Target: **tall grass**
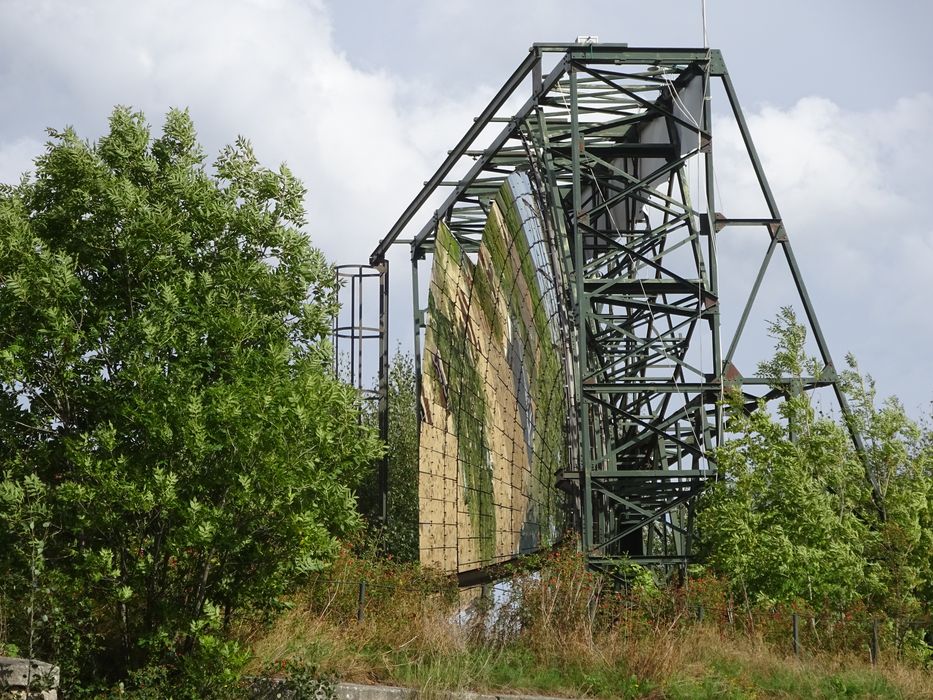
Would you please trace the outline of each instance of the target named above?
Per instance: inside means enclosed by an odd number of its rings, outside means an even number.
[[[862,620],[806,613],[801,619],[802,656],[795,658],[789,635],[789,611],[755,608],[731,603],[724,586],[712,579],[693,580],[689,585],[661,589],[644,580],[623,591],[587,569],[580,555],[567,549],[544,556],[493,589],[459,592],[449,579],[414,565],[359,557],[345,551],[332,568],[312,579],[273,626],[250,635],[257,667],[289,661],[310,665],[320,674],[357,682],[375,682],[413,686],[428,694],[461,689],[607,697],[933,697],[933,676],[913,659],[897,656],[892,639],[876,670],[870,666]],[[359,581],[366,581],[365,599],[360,609]]]

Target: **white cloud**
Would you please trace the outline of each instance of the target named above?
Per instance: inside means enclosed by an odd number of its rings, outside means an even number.
[[[846,110],[824,98],[807,97],[785,110],[767,106],[748,115],[749,126],[837,365],[846,351],[853,350],[864,368],[877,376],[882,393],[898,393],[914,410],[933,396],[933,378],[927,368],[929,347],[933,346],[933,325],[929,321],[928,282],[933,264],[933,223],[926,213],[929,185],[925,175],[933,150],[928,134],[933,118],[933,97],[921,92],[888,105],[873,105],[864,111]],[[767,216],[736,128],[724,118],[718,119],[715,146],[723,212],[730,217]],[[722,240],[723,276],[732,268],[750,285],[750,271],[760,259],[748,242]],[[792,297],[791,285],[774,282],[763,290],[757,316],[765,315]],[[750,236],[741,229],[727,229],[723,237]],[[774,270],[783,270],[783,260],[775,260]],[[726,289],[738,295],[738,288],[725,283]]]
[[[832,217],[836,225],[829,232],[840,231],[841,225],[884,216],[892,210],[910,205],[914,190],[904,169],[916,169],[920,157],[933,151],[922,132],[933,113],[933,98],[924,93],[903,99],[892,106],[863,112],[846,111],[827,99],[819,97],[803,98],[787,111],[767,106],[751,116],[748,121],[772,187],[781,197],[780,206],[786,218],[792,218],[800,225],[827,224],[826,217]],[[728,128],[718,133],[717,145],[722,149],[718,172],[729,184],[726,195],[727,201],[735,198],[740,205],[750,200],[757,186],[745,163],[737,130]]]
[[[311,238],[339,262],[362,262],[506,76],[479,71],[487,84],[462,93],[464,83],[477,80],[474,62],[483,60],[484,45],[472,42],[480,33],[497,46],[506,39],[522,48],[536,39],[570,39],[575,33],[598,32],[590,25],[574,28],[575,13],[549,1],[531,27],[510,24],[523,10],[497,5],[487,8],[490,16],[464,11],[465,4],[426,4],[412,31],[432,36],[431,49],[418,55],[462,76],[452,84],[423,84],[381,68],[363,70],[337,47],[328,10],[322,0],[138,0],[133,2],[42,0],[4,0],[0,6],[0,103],[5,106],[0,128],[0,180],[12,182],[40,151],[45,127],[73,124],[84,138],[98,138],[106,129],[106,118],[115,103],[141,107],[156,125],[170,106],[189,106],[209,154],[241,134],[251,137],[263,163],[287,161],[308,187]],[[850,348],[878,378],[882,390],[901,394],[911,406],[933,397],[933,381],[925,352],[933,343],[926,287],[933,260],[933,229],[926,212],[929,187],[926,170],[933,154],[933,97],[922,93],[887,104],[871,103],[868,89],[865,109],[846,109],[823,97],[808,97],[785,109],[769,107],[749,111],[749,123],[836,359]],[[716,162],[724,214],[732,216],[757,215],[754,180],[742,156],[737,135],[722,118],[716,122]],[[730,245],[723,239],[723,276],[732,268],[746,278],[758,267],[742,237],[752,235],[739,228]],[[781,303],[786,287],[763,289],[763,302]],[[396,286],[394,304],[407,307],[407,289]],[[398,311],[400,334],[407,338],[406,312]],[[398,281],[408,275],[400,265],[393,276]]]
[[[359,70],[335,47],[328,12],[322,2],[286,0],[226,2],[219,0],[116,3],[100,0],[80,3],[14,1],[4,6],[0,32],[0,96],[12,112],[0,128],[0,173],[9,181],[11,169],[29,165],[22,151],[36,143],[44,127],[74,124],[82,136],[96,139],[104,130],[107,116],[115,103],[141,108],[156,125],[170,106],[188,106],[209,154],[241,133],[251,138],[262,161],[271,165],[285,160],[309,187],[310,232],[314,241],[341,262],[362,261],[468,123],[483,97],[472,93],[463,100],[436,96],[428,89],[384,72]]]
[[[21,137],[6,141],[0,140],[0,183],[16,184],[22,174],[31,170],[34,158],[38,155],[42,147],[41,142],[35,139],[26,137]]]

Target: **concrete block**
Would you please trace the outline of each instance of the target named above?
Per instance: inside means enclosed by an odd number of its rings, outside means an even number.
[[[11,657],[0,657],[0,694],[13,699],[34,700],[57,700],[57,690],[59,682],[59,668],[43,661]],[[27,693],[27,687],[31,681],[33,688],[42,688],[42,690],[33,690]]]

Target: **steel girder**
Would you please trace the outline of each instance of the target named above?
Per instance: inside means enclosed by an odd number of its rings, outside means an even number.
[[[436,192],[447,193],[441,205],[409,240],[412,255],[416,362],[424,316],[418,291],[418,263],[431,253],[437,224],[443,220],[466,251],[477,249],[491,198],[513,170],[529,170],[546,200],[554,256],[565,275],[564,294],[569,329],[567,361],[573,381],[567,392],[576,413],[559,485],[573,496],[584,551],[593,567],[615,572],[621,559],[663,566],[684,565],[690,558],[694,506],[698,495],[717,473],[712,454],[724,432],[723,395],[728,387],[742,391],[748,409],[791,388],[833,387],[844,412],[848,411],[827,346],[720,52],[712,49],[638,49],[619,44],[537,44],[372,253],[371,263],[378,264]],[[825,367],[819,378],[744,379],[731,362],[766,270],[779,247],[785,258]],[[721,81],[768,209],[761,219],[730,219],[715,212],[710,85]],[[771,240],[734,337],[722,353],[716,239],[728,226],[758,226]],[[504,109],[529,82],[531,95],[513,114]],[[489,139],[488,132],[500,122],[503,127]]]

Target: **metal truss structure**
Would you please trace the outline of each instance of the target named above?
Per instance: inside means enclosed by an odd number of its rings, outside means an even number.
[[[416,358],[425,316],[419,296],[419,265],[431,254],[438,225],[443,221],[466,252],[476,251],[490,201],[512,171],[527,170],[543,193],[554,243],[567,283],[562,295],[572,331],[566,353],[573,380],[568,389],[576,420],[568,441],[568,455],[557,484],[571,495],[585,553],[592,567],[614,572],[620,559],[677,568],[689,561],[695,500],[717,471],[711,453],[724,435],[724,392],[740,390],[747,408],[790,391],[830,386],[847,412],[827,346],[721,54],[711,49],[630,48],[623,44],[536,44],[374,251],[369,263],[385,271],[387,251],[395,243],[411,246]],[[824,367],[818,377],[743,378],[732,362],[763,278],[776,253],[784,256]],[[731,219],[715,211],[710,87],[719,80],[744,143],[766,207],[759,218]],[[717,238],[729,227],[755,227],[770,241],[750,295],[730,302],[745,308],[733,338],[721,338]],[[424,211],[437,192],[444,197],[430,217]],[[413,221],[424,225],[406,240],[401,238]],[[516,111],[516,97],[530,86],[530,94]]]

